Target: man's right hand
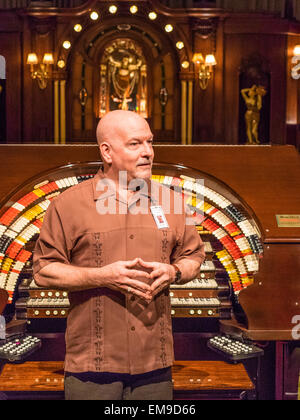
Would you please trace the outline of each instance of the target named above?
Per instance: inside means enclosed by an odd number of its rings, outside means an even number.
[[[103,286],[122,292],[122,293],[135,295],[140,298],[145,300],[146,302],[150,302],[152,298],[150,283],[151,279],[150,274],[144,271],[135,268],[139,260],[137,257],[135,260],[129,261],[118,261],[105,266],[108,274],[104,277],[108,278]]]

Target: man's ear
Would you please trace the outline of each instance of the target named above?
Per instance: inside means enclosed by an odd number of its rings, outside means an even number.
[[[107,164],[111,164],[112,160],[111,155],[111,148],[109,144],[110,143],[102,142],[99,147],[100,151],[103,161],[107,163]]]

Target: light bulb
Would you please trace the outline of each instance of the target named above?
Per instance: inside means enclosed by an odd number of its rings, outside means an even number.
[[[135,5],[134,5],[129,8],[131,9],[129,9],[132,14],[133,14],[137,13],[138,9],[139,8]]]
[[[173,26],[171,24],[167,24],[165,27],[165,31],[168,32],[168,33],[173,31]]]
[[[152,11],[152,12],[149,13],[148,16],[150,20],[155,20],[157,18],[157,14],[156,13]]]
[[[97,12],[93,11],[92,13],[91,11],[90,18],[95,21],[96,20],[99,18],[99,14]]]
[[[71,46],[71,45],[70,41],[66,40],[63,42],[63,46],[65,49],[69,49]]]
[[[117,6],[113,5],[112,4],[109,8],[109,12],[112,14],[115,14],[117,11]]]
[[[83,27],[79,24],[74,25],[74,28],[73,28],[75,32],[81,32],[82,28]]]

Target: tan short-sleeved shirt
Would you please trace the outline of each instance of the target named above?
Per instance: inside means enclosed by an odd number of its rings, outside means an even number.
[[[54,261],[81,267],[101,267],[117,261],[128,261],[139,257],[146,261],[154,261],[166,263],[175,263],[185,258],[192,259],[201,263],[204,258],[203,244],[194,226],[187,226],[185,213],[175,214],[179,206],[173,204],[176,193],[152,181],[145,183],[152,192],[145,193],[144,189],[135,194],[129,206],[117,195],[108,191],[99,191],[99,182],[104,177],[100,170],[94,178],[70,188],[53,200],[46,213],[40,235],[34,253],[34,275],[41,269]],[[174,360],[169,290],[162,291],[148,306],[139,299],[130,295],[126,295],[108,288],[98,288],[77,292],[69,292],[70,308],[67,321],[65,370],[73,373],[88,372],[108,372],[138,374],[171,366]],[[165,214],[169,227],[158,230],[149,206],[171,202],[170,209],[166,209]],[[113,214],[103,214],[108,207]],[[167,190],[170,191],[170,201],[167,197]]]

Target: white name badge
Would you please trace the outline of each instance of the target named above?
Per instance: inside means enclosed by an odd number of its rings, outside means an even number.
[[[162,206],[151,206],[150,209],[153,217],[155,221],[158,228],[158,229],[162,229],[170,227],[169,226],[162,208],[160,207]]]

